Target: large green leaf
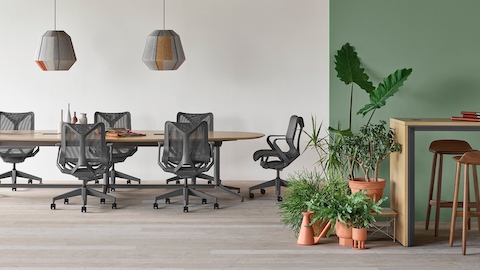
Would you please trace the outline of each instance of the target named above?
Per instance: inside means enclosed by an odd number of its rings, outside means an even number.
[[[375,89],[372,82],[369,81],[369,76],[365,73],[364,69],[360,67],[361,64],[357,54],[352,46],[347,42],[337,53],[335,56],[335,62],[336,66],[335,69],[337,72],[337,77],[346,84],[355,83],[361,88],[365,90],[369,93]]]
[[[370,93],[370,103],[366,105],[356,113],[365,116],[369,112],[376,109],[383,107],[386,103],[387,99],[395,94],[403,84],[404,82],[412,72],[412,69],[402,69],[396,71],[388,76],[383,81],[375,90]]]

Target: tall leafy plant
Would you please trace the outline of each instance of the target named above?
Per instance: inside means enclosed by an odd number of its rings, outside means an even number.
[[[363,90],[369,95],[370,103],[367,104],[356,113],[365,116],[371,112],[367,125],[369,124],[376,110],[386,105],[386,101],[395,94],[407,79],[412,72],[412,69],[399,69],[394,72],[383,79],[382,83],[375,87],[362,67],[360,59],[354,48],[349,43],[345,43],[335,56],[335,69],[337,72],[337,76],[341,81],[350,86],[349,124],[347,129],[352,130],[353,99],[354,93],[354,85],[356,85]]]
[[[371,161],[369,165],[358,159],[353,161],[352,156],[373,157],[378,161],[382,161],[384,157],[379,157],[374,151],[366,152],[370,149],[359,145],[353,145],[353,148],[359,151],[366,150],[362,153],[352,153],[347,156],[338,151],[347,140],[352,143],[356,141],[352,138],[356,135],[365,138],[367,138],[375,144],[377,140],[375,134],[355,134],[352,130],[353,105],[354,95],[359,91],[354,91],[355,85],[369,95],[369,103],[364,105],[356,114],[360,114],[364,117],[369,114],[368,120],[364,126],[359,130],[361,132],[373,129],[368,127],[373,116],[376,111],[386,105],[387,100],[395,94],[408,78],[412,72],[411,68],[399,69],[384,78],[378,86],[374,86],[365,70],[362,66],[360,59],[354,48],[348,42],[337,51],[335,58],[335,69],[337,72],[337,77],[349,87],[350,93],[349,116],[348,129],[342,130],[339,125],[337,128],[329,127],[330,134],[334,134],[339,139],[331,144],[329,149],[332,153],[330,162],[347,164],[348,170],[348,178],[354,178],[353,174],[359,163],[370,167],[362,171],[367,174],[370,169],[375,172],[375,176],[377,176],[378,163]],[[393,152],[400,150],[395,146]],[[389,138],[393,142],[393,136]]]

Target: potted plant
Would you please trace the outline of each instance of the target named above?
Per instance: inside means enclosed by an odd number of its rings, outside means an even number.
[[[348,222],[345,224],[351,224],[352,230],[353,248],[360,249],[365,249],[365,243],[367,235],[367,229],[371,227],[375,221],[376,223],[375,215],[379,215],[381,212],[381,203],[387,198],[382,198],[377,201],[371,200],[367,193],[363,191],[359,191],[348,196],[349,208],[351,211],[348,216],[350,220],[343,220],[343,222]]]
[[[350,214],[349,198],[350,190],[347,183],[340,173],[335,175],[331,175],[329,179],[324,182],[321,191],[316,194],[307,202],[308,210],[313,212],[311,219],[311,225],[320,220],[328,220],[331,225],[330,229],[325,236],[329,236],[335,228],[336,234],[339,238],[339,245],[350,246],[352,245],[351,233],[351,229],[346,227],[343,222],[351,219]]]
[[[381,108],[386,105],[386,101],[395,94],[407,79],[412,72],[412,69],[399,69],[384,78],[382,82],[375,87],[362,67],[360,59],[352,46],[348,42],[335,54],[335,69],[340,80],[350,87],[349,125],[347,130],[330,127],[329,129],[330,133],[335,133],[339,139],[340,143],[335,143],[330,145],[331,157],[337,163],[343,162],[347,164],[347,179],[354,180],[357,184],[361,179],[369,185],[377,185],[370,182],[379,182],[378,173],[379,165],[390,153],[401,151],[401,145],[396,141],[394,131],[386,128],[386,122],[381,120],[379,124],[371,124],[372,118],[377,109]],[[352,128],[353,98],[354,92],[354,84],[367,93],[369,97],[369,103],[363,106],[357,113],[365,116],[370,113],[367,123],[360,127],[359,131],[354,132]],[[354,177],[357,171],[363,172],[361,177]],[[385,185],[385,182],[381,188],[382,192]],[[375,197],[380,198],[381,194]]]
[[[401,152],[401,145],[397,142],[394,131],[386,127],[386,121],[380,121],[380,124],[371,124],[362,126],[359,131],[350,136],[344,136],[343,143],[334,148],[337,154],[345,156],[349,165],[349,184],[353,193],[359,190],[366,190],[369,195],[378,199],[382,197],[384,187],[386,182],[385,179],[379,178],[379,171],[380,165],[392,152]],[[362,172],[356,177],[352,177],[357,172]]]
[[[287,180],[289,184],[284,193],[283,200],[279,205],[279,214],[282,218],[281,220],[284,224],[286,226],[293,230],[296,237],[299,237],[299,234],[302,228],[302,224],[304,213],[308,211],[308,208],[306,202],[310,201],[313,197],[321,191],[324,180],[321,176],[320,173],[315,170],[311,171],[304,170],[302,171],[296,172],[292,175],[289,175]],[[328,226],[327,222],[316,222],[318,228],[309,228],[312,229],[316,229],[314,233],[318,235],[319,231],[323,230],[324,226]],[[311,213],[306,216],[310,218]],[[315,241],[319,241],[318,237]]]

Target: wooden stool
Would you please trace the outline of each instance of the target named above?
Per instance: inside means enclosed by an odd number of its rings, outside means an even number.
[[[451,247],[453,244],[453,238],[454,234],[456,217],[462,217],[462,254],[466,255],[466,244],[467,224],[470,220],[471,217],[476,217],[480,220],[480,201],[478,180],[476,166],[480,164],[480,151],[473,151],[467,152],[460,157],[454,157],[457,163],[456,172],[452,213],[449,242]],[[461,168],[463,164],[464,170],[464,175],[463,186],[464,186],[462,211],[458,211],[458,193],[459,191]],[[470,203],[470,196],[469,165],[472,165],[474,190],[475,198],[475,203]],[[475,207],[477,211],[471,211],[470,207]],[[479,231],[480,233],[480,221],[478,222]]]
[[[435,227],[434,236],[438,236],[438,232],[440,215],[440,208],[451,208],[453,204],[451,201],[442,201],[441,198],[442,174],[443,168],[443,155],[461,155],[469,151],[473,150],[467,141],[460,140],[436,140],[431,143],[429,149],[430,152],[434,153],[433,158],[429,191],[428,204],[427,208],[425,230],[428,230],[430,218],[431,208],[432,206],[436,206],[435,211]],[[433,199],[433,192],[435,183],[435,179],[437,160],[439,161],[437,180],[437,186],[435,199]]]

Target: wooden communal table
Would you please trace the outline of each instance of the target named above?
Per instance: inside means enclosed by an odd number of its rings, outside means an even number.
[[[480,122],[454,121],[448,118],[390,118],[390,126],[394,131],[397,137],[398,142],[402,144],[402,153],[392,153],[390,156],[390,207],[398,213],[395,220],[396,224],[396,233],[395,237],[403,246],[410,246],[414,245],[415,220],[415,194],[414,190],[415,182],[415,132],[420,131],[480,131]]]
[[[61,136],[56,130],[4,130],[0,132],[0,147],[5,146],[54,146],[61,142]],[[244,197],[241,194],[233,192],[221,184],[220,173],[220,148],[223,142],[230,141],[245,140],[261,138],[265,134],[252,132],[232,131],[209,131],[209,141],[214,142],[214,182],[213,187],[233,195],[240,197],[243,202]],[[134,132],[145,134],[147,136],[117,137],[106,137],[106,141],[117,146],[150,146],[158,147],[158,144],[164,141],[163,131],[159,130],[135,130]],[[1,183],[0,187],[63,187],[66,185],[61,185],[43,184],[39,185],[15,184],[5,184]],[[114,187],[120,187],[153,188],[172,186],[172,185],[116,185]]]

